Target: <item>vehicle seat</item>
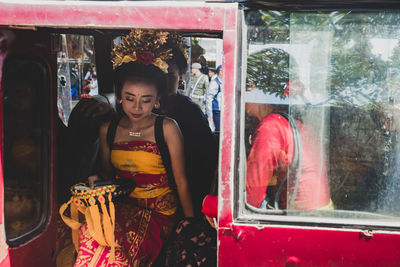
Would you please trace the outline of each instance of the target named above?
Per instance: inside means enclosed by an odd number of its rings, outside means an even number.
[[[99,162],[99,150],[100,148],[98,135],[100,126],[104,123],[105,119],[104,117],[99,117],[93,118],[85,116],[85,107],[89,105],[95,105],[97,101],[101,101],[105,103],[109,103],[106,97],[99,95],[92,98],[82,99],[76,104],[70,115],[68,122],[67,135],[65,138],[68,145],[64,145],[66,151],[60,151],[67,154],[61,157],[66,161],[59,164],[66,167],[62,168],[64,172],[61,177],[63,186],[62,190],[68,192],[69,187],[77,183],[86,181],[87,177],[97,172],[100,165]],[[66,201],[68,196],[61,198],[61,202]],[[63,194],[63,192],[58,193]]]

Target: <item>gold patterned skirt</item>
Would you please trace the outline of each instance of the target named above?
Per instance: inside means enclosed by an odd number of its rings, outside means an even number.
[[[131,194],[129,200],[115,204],[116,208],[115,215],[115,237],[117,245],[113,261],[110,260],[110,248],[99,245],[92,237],[86,224],[80,229],[78,258],[75,263],[75,267],[88,266],[150,266],[157,258],[163,245],[168,238],[176,222],[177,199],[169,184],[159,151],[155,143],[149,142],[125,142],[114,144],[111,156],[112,162],[117,171],[117,176],[134,179],[136,183],[136,188]]]

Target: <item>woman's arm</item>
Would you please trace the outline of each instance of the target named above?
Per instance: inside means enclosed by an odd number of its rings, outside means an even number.
[[[190,195],[185,170],[185,161],[184,154],[183,137],[178,125],[174,120],[167,118],[163,122],[163,127],[165,139],[170,154],[172,169],[177,187],[178,194],[185,217],[193,217],[194,213],[191,196]]]

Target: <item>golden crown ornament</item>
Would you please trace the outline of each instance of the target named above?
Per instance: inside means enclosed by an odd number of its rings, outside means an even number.
[[[167,73],[168,67],[167,60],[171,59],[172,55],[170,49],[163,46],[167,41],[169,33],[170,32],[140,29],[133,29],[130,33],[122,38],[122,43],[115,46],[111,54],[114,69],[123,64],[124,63],[133,62],[137,62],[141,64],[148,65],[152,64],[161,69],[165,73]]]

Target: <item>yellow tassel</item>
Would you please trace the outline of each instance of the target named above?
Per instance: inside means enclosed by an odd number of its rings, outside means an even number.
[[[78,208],[77,206],[73,201],[70,208],[71,213],[71,217],[74,221],[78,222],[77,227],[71,227],[72,231],[72,239],[76,252],[80,251],[79,250],[79,230],[82,224],[77,221],[79,221],[79,217]]]
[[[113,222],[112,222],[108,212],[105,204],[105,200],[104,196],[99,196],[99,201],[101,204],[103,224],[104,233],[106,241],[108,245],[111,249],[110,254],[110,262],[114,262],[114,227]],[[110,205],[112,202],[110,201]],[[111,200],[110,198],[108,199]]]
[[[109,200],[109,202],[110,218],[112,225],[112,231],[111,229],[112,234],[113,244],[112,242],[111,250],[110,252],[114,260],[115,248],[115,247],[119,247],[118,243],[117,245],[116,243],[114,235],[115,229],[115,207],[113,201],[112,203],[112,198],[111,191],[108,196]]]
[[[79,234],[79,230],[82,224],[79,221],[78,208],[78,204],[75,203],[75,201],[80,201],[71,197],[71,198],[68,202],[63,204],[60,208],[59,212],[61,217],[66,224],[71,228],[72,232],[72,240],[75,248],[78,252],[79,248],[78,239]],[[69,205],[70,207],[71,218],[68,217],[64,215],[65,210],[68,208]]]
[[[101,223],[101,220],[99,210],[95,203],[96,202],[94,198],[90,198],[89,200],[89,204],[90,204],[88,208],[89,212],[86,213],[86,219],[87,221],[91,220],[92,228],[90,232],[92,236],[99,244],[103,246],[107,246],[106,240],[105,240]],[[88,226],[89,228],[89,224],[88,222]]]
[[[95,236],[95,230],[89,208],[87,210],[86,208],[85,217],[86,222],[88,229],[89,235],[94,238]]]
[[[112,201],[112,195],[110,191],[108,197],[109,198],[109,202],[110,218],[113,225],[113,231],[115,227],[115,207],[113,202]]]
[[[77,190],[71,189],[73,196],[69,201],[61,206],[59,211],[62,219],[72,230],[72,238],[76,251],[79,252],[79,230],[82,225],[79,221],[79,212],[85,215],[86,222],[90,236],[99,243],[100,246],[106,246],[110,247],[110,255],[109,259],[111,263],[115,261],[115,247],[120,247],[115,241],[115,237],[114,233],[115,229],[115,207],[112,201],[112,193],[115,189],[115,186],[109,186],[103,190],[96,189],[96,190],[82,192]],[[97,196],[100,203],[102,213],[100,213],[99,208],[96,204],[95,196]],[[65,210],[70,207],[71,218],[64,215]],[[109,210],[105,204],[105,197],[108,192]]]

